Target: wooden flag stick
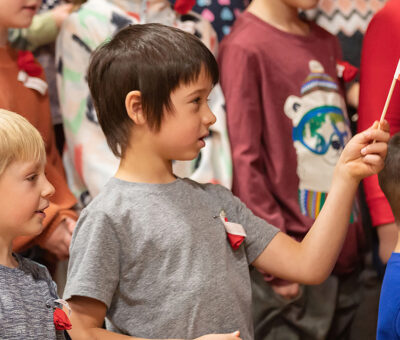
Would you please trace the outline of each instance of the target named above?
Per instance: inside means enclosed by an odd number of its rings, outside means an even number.
[[[390,89],[383,109],[379,123],[379,126],[384,121],[389,104],[397,81],[400,75],[400,58],[398,62],[398,63]]]

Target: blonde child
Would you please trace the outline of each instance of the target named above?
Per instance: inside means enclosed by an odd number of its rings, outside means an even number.
[[[46,154],[43,140],[37,130],[24,118],[17,114],[0,109],[0,203],[1,207],[0,216],[0,339],[65,339],[63,329],[70,328],[67,319],[57,319],[62,307],[58,300],[56,285],[52,280],[48,271],[44,266],[20,256],[13,252],[13,241],[19,237],[34,237],[40,234],[44,228],[43,223],[49,203],[49,199],[54,193],[54,187],[50,184],[45,175]]]
[[[28,27],[40,4],[39,0],[18,0],[14,1],[0,0],[0,108],[7,109],[22,115],[33,125],[38,129],[45,142],[47,160],[46,171],[48,177],[57,190],[50,200],[50,205],[43,223],[44,228],[41,234],[35,236],[16,238],[14,242],[14,250],[20,252],[37,245],[49,252],[58,259],[66,259],[68,255],[68,249],[72,232],[75,226],[77,215],[73,208],[76,203],[75,198],[69,190],[65,178],[62,162],[56,148],[47,92],[47,87],[42,69],[29,52],[23,52],[13,49],[8,43],[8,29]]]

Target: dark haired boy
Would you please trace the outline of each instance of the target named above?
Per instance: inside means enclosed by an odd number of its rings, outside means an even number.
[[[378,319],[377,336],[377,340],[388,340],[400,338],[400,296],[399,292],[400,278],[400,237],[397,236],[397,241],[396,246],[387,264],[381,291]],[[396,133],[390,140],[388,146],[388,151],[384,169],[378,174],[379,184],[389,203],[394,216],[396,225],[400,227],[400,133]]]
[[[313,284],[323,281],[331,272],[346,233],[352,202],[360,179],[382,168],[388,138],[387,123],[381,131],[373,127],[353,138],[343,152],[336,169],[331,192],[321,213],[305,239],[300,244],[255,215],[228,190],[218,185],[200,184],[188,179],[177,178],[172,172],[172,160],[193,160],[204,145],[204,139],[215,118],[208,105],[207,98],[218,79],[217,63],[209,51],[196,37],[178,29],[157,24],[131,26],[121,31],[108,43],[95,51],[89,67],[88,81],[101,125],[110,147],[121,159],[118,171],[101,192],[82,213],[72,241],[68,278],[64,296],[72,306],[72,339],[125,339],[129,336],[158,339],[172,338],[189,339],[200,337],[211,339],[232,339],[239,335],[233,331],[239,330],[242,338],[248,340],[253,338],[249,265],[287,279]],[[106,330],[100,329],[106,317]]]

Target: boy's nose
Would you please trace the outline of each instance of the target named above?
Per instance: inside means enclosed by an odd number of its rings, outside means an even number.
[[[205,116],[205,124],[209,126],[213,125],[216,121],[216,117],[210,109],[208,106],[208,111]]]
[[[44,187],[42,191],[42,196],[45,197],[50,197],[55,193],[55,189],[53,185],[48,181],[46,177],[44,177]]]

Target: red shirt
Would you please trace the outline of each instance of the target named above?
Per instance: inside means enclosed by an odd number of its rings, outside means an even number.
[[[375,120],[379,120],[389,91],[400,55],[400,2],[397,0],[390,0],[385,7],[374,16],[369,25],[364,38],[361,63],[359,115],[358,126],[359,131],[367,129]],[[379,186],[377,174],[369,177],[364,180],[364,189],[373,225],[376,226],[394,222],[394,218],[389,204]],[[400,85],[397,81],[385,119],[389,122],[391,129],[390,131],[392,135],[400,130]]]

